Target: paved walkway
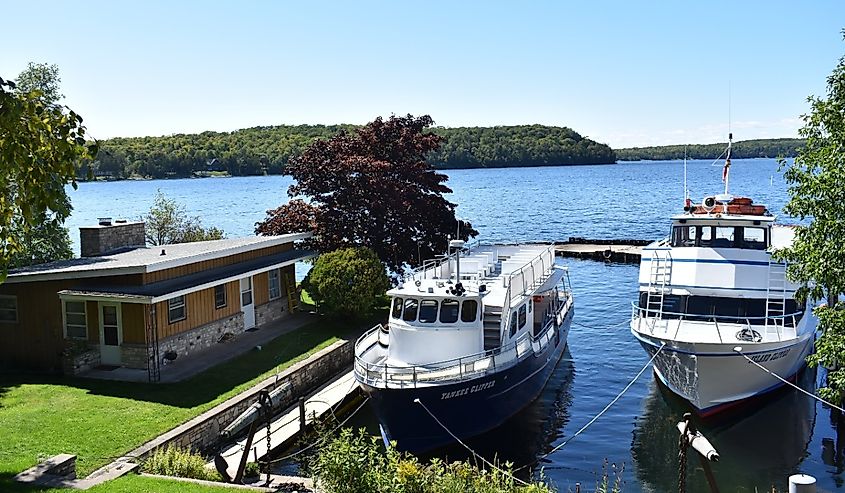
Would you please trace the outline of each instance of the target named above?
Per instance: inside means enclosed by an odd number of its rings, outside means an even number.
[[[160,383],[171,383],[185,380],[199,373],[264,345],[281,335],[291,332],[318,318],[313,314],[297,313],[258,327],[257,330],[245,332],[232,340],[217,344],[200,352],[193,354],[188,357],[178,358],[172,362],[160,367]],[[146,369],[134,369],[121,367],[113,370],[98,370],[94,369],[79,375],[86,378],[123,381],[148,382],[148,373]]]

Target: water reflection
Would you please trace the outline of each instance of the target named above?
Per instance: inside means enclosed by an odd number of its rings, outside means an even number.
[[[812,398],[790,388],[785,387],[745,408],[739,409],[733,414],[720,417],[719,421],[697,422],[701,430],[721,455],[721,461],[712,465],[717,484],[722,491],[771,491],[773,486],[779,491],[787,490],[787,476],[798,472],[798,467],[808,454],[808,448],[816,418],[816,405]],[[685,412],[691,412],[689,405],[655,380],[651,393],[645,400],[642,415],[637,419],[631,451],[638,478],[644,488],[656,491],[676,491],[678,482],[678,433],[676,426]],[[710,492],[703,470],[695,453],[690,449],[687,465],[688,474],[687,492]],[[813,391],[816,371],[808,369],[799,374],[798,384],[805,390]]]

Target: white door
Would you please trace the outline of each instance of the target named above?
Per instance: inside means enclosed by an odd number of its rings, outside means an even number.
[[[121,365],[121,353],[120,346],[122,342],[122,335],[121,312],[119,303],[105,303],[101,302],[99,305],[99,319],[101,364]]]
[[[255,316],[252,289],[252,282],[251,277],[240,279],[241,304],[241,308],[244,314],[244,328],[249,329],[255,327]]]

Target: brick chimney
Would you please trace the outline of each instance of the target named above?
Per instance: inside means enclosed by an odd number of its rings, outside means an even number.
[[[100,256],[114,251],[131,247],[145,247],[145,227],[143,221],[129,222],[123,218],[114,221],[110,218],[98,218],[98,224],[94,226],[80,227],[80,235],[81,257],[87,257]]]

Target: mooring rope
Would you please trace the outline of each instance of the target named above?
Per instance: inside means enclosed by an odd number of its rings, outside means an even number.
[[[535,464],[551,455],[565,446],[583,432],[596,421],[616,403],[630,388],[653,362],[661,352],[665,346],[665,342],[662,342],[661,345],[650,359],[624,388],[597,414],[591,419],[574,434],[563,442],[552,449],[548,452],[538,457],[537,459],[514,470],[516,472]]]
[[[743,352],[741,346],[733,347],[733,350],[762,370],[788,385],[794,388],[820,402],[845,413],[845,409],[829,402],[818,396],[783,378],[755,361]]]
[[[511,473],[500,468],[478,454],[443,424],[425,405],[420,399],[416,398],[413,402],[420,404],[423,408],[435,421],[443,429],[456,441],[472,454],[476,459],[481,461],[490,467],[510,477],[519,483],[524,486],[530,486],[530,483],[518,478]]]

